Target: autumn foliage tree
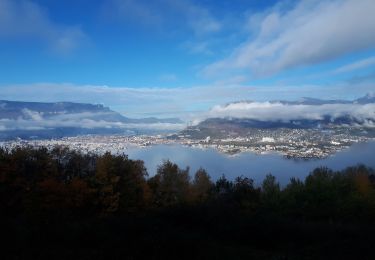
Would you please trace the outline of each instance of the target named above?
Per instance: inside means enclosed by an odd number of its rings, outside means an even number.
[[[177,164],[174,164],[168,160],[163,162],[159,167],[158,165],[157,173],[154,177],[150,178],[148,182],[150,188],[152,192],[152,200],[155,205],[160,207],[168,207],[188,202],[190,193],[191,192],[190,185],[189,168],[184,169],[180,169]]]
[[[19,247],[10,251],[11,259],[30,259],[29,251],[34,249],[34,256],[39,256],[40,252],[46,251],[47,258],[70,259],[80,250],[82,254],[76,257],[82,259],[102,256],[109,252],[115,254],[107,259],[127,258],[130,253],[130,259],[144,258],[143,254],[149,253],[149,259],[168,258],[173,250],[178,251],[176,258],[196,259],[208,255],[207,259],[232,258],[238,254],[245,254],[238,259],[266,259],[289,259],[289,254],[305,250],[307,254],[290,259],[322,259],[315,249],[325,251],[330,248],[333,253],[326,259],[344,258],[357,259],[359,254],[346,254],[352,245],[360,249],[360,258],[373,259],[372,241],[368,240],[374,232],[375,216],[375,171],[360,164],[337,172],[324,167],[316,168],[304,179],[293,178],[282,186],[273,175],[267,175],[259,186],[252,179],[245,176],[229,179],[223,175],[214,181],[202,167],[190,179],[189,168],[184,169],[170,161],[164,161],[158,166],[156,175],[149,177],[143,161],[132,160],[123,154],[85,154],[62,147],[45,148],[17,147],[13,149],[0,148],[0,229],[7,244],[4,248]],[[26,251],[26,257],[16,257]],[[287,254],[283,254],[284,248],[289,248]],[[223,249],[228,250],[229,254],[222,254]],[[364,249],[369,250],[366,258]],[[55,241],[55,247],[48,246]],[[343,257],[337,257],[338,251]]]
[[[190,180],[189,168],[182,169],[178,165],[167,160],[160,164],[155,175],[149,178],[143,161],[130,159],[125,155],[116,155],[109,153],[100,155],[79,153],[63,147],[56,147],[50,150],[43,148],[17,147],[13,149],[0,149],[0,206],[5,215],[16,215],[24,214],[39,217],[44,215],[65,216],[92,216],[105,217],[155,209],[171,208],[176,206],[190,207],[201,205],[244,210],[248,212],[264,212],[260,214],[278,214],[285,217],[332,221],[339,220],[362,219],[370,222],[375,216],[375,176],[373,170],[362,165],[351,167],[338,172],[322,167],[316,169],[303,180],[293,178],[283,188],[273,175],[267,175],[260,186],[256,187],[252,179],[242,176],[230,180],[223,175],[214,182],[203,168],[198,169]]]
[[[193,200],[197,202],[198,203],[202,203],[207,201],[212,196],[214,185],[212,182],[210,177],[206,171],[202,168],[200,168],[195,173],[192,185],[192,192]]]

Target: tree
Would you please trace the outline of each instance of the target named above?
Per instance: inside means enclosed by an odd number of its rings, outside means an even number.
[[[223,175],[216,181],[215,186],[215,191],[219,197],[220,196],[227,195],[232,193],[233,191],[233,183],[226,178],[225,175]]]
[[[213,182],[212,184],[211,179],[207,172],[203,168],[199,168],[201,169],[198,169],[194,176],[193,185],[192,190],[193,188],[193,194],[194,200],[198,202],[199,203],[201,203],[208,200],[209,197],[213,187]]]
[[[283,197],[283,202],[284,210],[288,212],[288,214],[299,217],[303,215],[305,210],[306,204],[307,203],[306,198],[305,183],[300,180],[296,178],[291,178],[289,183],[288,184],[284,189],[282,193]]]
[[[109,214],[119,211],[133,211],[144,207],[149,199],[149,191],[145,177],[147,174],[143,161],[137,161],[129,160],[126,155],[111,155],[109,152],[98,158],[97,162],[95,179],[98,187],[101,204],[105,213]]]
[[[263,181],[262,186],[262,199],[265,206],[267,208],[277,209],[279,207],[280,203],[280,194],[281,196],[280,186],[278,182],[276,181],[276,177],[270,174],[268,174]]]
[[[259,200],[259,190],[255,189],[254,186],[254,181],[251,179],[246,177],[240,176],[235,179],[234,186],[234,199],[238,204],[241,208],[250,209],[254,209],[256,206]]]
[[[189,167],[184,170],[180,169],[177,164],[175,164],[167,160],[158,166],[157,173],[154,177],[150,178],[149,183],[150,188],[152,192],[153,202],[156,206],[167,207],[180,204],[184,204],[188,201],[190,193],[190,188]]]
[[[104,216],[109,215],[117,211],[119,207],[119,202],[120,194],[118,190],[118,185],[120,178],[117,173],[114,157],[108,152],[102,156],[98,158],[96,168],[96,172],[95,176],[96,186],[98,190],[99,201],[98,202],[100,206],[101,210],[101,214]]]
[[[148,174],[143,161],[137,160],[130,160],[126,157],[123,157],[121,163],[121,167],[119,175],[120,177],[119,183],[120,201],[120,211],[132,211],[143,208],[149,204],[151,197],[150,190],[148,186],[145,178]]]

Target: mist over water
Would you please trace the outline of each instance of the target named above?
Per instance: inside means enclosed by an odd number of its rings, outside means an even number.
[[[190,166],[190,173],[192,176],[199,167],[203,167],[209,173],[214,181],[224,174],[227,178],[232,179],[241,175],[254,179],[255,183],[259,184],[266,175],[270,173],[277,177],[278,181],[282,184],[286,184],[292,176],[303,179],[316,167],[326,166],[334,170],[340,170],[349,166],[353,166],[359,164],[364,164],[375,169],[375,142],[353,144],[350,148],[341,151],[324,159],[314,159],[310,160],[294,159],[286,159],[282,155],[274,153],[267,154],[243,153],[233,156],[220,153],[213,149],[202,149],[180,146],[182,145],[160,145],[144,148],[133,148],[126,151],[130,159],[139,159],[143,160],[150,176],[152,176],[156,173],[157,167],[162,161],[168,159],[184,168]]]

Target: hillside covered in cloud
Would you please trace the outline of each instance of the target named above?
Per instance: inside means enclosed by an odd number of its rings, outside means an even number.
[[[301,128],[333,125],[348,126],[352,126],[375,127],[375,95],[369,94],[364,97],[352,101],[338,100],[325,100],[306,98],[296,101],[275,101],[261,102],[243,101],[214,106],[205,116],[205,120],[199,124],[204,124],[208,122],[213,122],[213,119],[219,119],[215,122],[233,121],[245,123],[249,126],[262,128],[273,127],[286,127]]]
[[[133,134],[139,131],[166,131],[172,129],[182,129],[181,121],[177,119],[159,119],[155,118],[133,119],[124,116],[100,104],[89,104],[65,102],[50,103],[30,102],[4,101],[0,101],[0,138],[5,139],[17,137],[26,138],[34,137],[43,138],[59,137],[86,134]]]
[[[30,102],[0,101],[0,139],[6,139],[18,137],[25,138],[50,138],[90,134],[146,134],[178,132],[186,127],[185,123],[177,118],[145,118],[139,119],[129,118],[100,104],[89,104],[65,102],[50,103]],[[215,126],[226,124],[235,124],[241,127],[264,128],[276,128],[280,127],[295,128],[305,128],[339,126],[357,126],[371,128],[375,127],[375,97],[372,93],[353,101],[339,100],[324,100],[309,98],[305,98],[295,101],[269,101],[265,102],[247,101],[234,102],[223,105],[217,105],[208,111],[197,114],[192,120],[200,125]]]

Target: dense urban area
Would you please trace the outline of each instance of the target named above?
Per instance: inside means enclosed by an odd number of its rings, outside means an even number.
[[[66,137],[58,139],[32,140],[25,140],[19,139],[11,141],[5,141],[0,143],[1,146],[11,148],[19,146],[46,147],[50,149],[56,146],[65,146],[71,149],[86,153],[90,152],[100,154],[102,154],[108,151],[115,154],[125,153],[128,148],[142,148],[153,145],[162,145],[179,144],[200,149],[215,149],[223,153],[232,155],[244,152],[264,153],[275,152],[279,153],[288,158],[300,158],[305,159],[320,158],[324,158],[336,152],[346,148],[355,143],[375,140],[374,133],[369,130],[355,128],[317,129],[294,129],[280,128],[278,129],[253,129],[245,135],[238,135],[231,133],[218,137],[213,137],[209,135],[203,135],[206,137],[200,138],[184,132],[179,134],[169,135],[134,135],[130,136],[120,135],[87,135],[71,137]],[[198,128],[193,131],[199,131]]]

